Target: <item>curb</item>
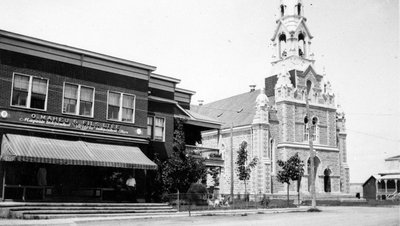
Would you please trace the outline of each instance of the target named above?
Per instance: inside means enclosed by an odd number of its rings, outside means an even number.
[[[185,211],[186,212],[180,212],[167,214],[153,215],[152,214],[146,215],[122,216],[116,216],[81,218],[50,219],[48,220],[30,220],[8,219],[0,219],[0,225],[76,225],[77,223],[92,222],[96,222],[115,221],[135,219],[147,219],[162,218],[185,217],[189,217],[189,213]],[[206,216],[204,217],[211,216],[241,215],[264,214],[284,213],[297,212],[306,212],[308,208],[300,207],[296,208],[280,208],[272,209],[238,210],[234,210],[212,211],[208,210],[204,211],[195,211],[191,212],[191,216]]]

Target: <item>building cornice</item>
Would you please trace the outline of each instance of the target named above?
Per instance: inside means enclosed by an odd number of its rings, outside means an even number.
[[[306,106],[306,103],[300,100],[289,99],[286,99],[282,100],[276,100],[275,104],[284,103],[293,103],[299,106]],[[309,103],[310,107],[326,109],[334,112],[338,109],[335,107],[334,107],[326,105],[319,104],[313,103]]]
[[[291,143],[288,142],[284,143],[279,143],[277,146],[277,148],[296,148],[305,149],[309,149],[309,145],[305,143]],[[336,147],[329,146],[323,145],[314,144],[314,146],[313,146],[315,150],[322,151],[335,152],[339,152],[339,149]]]
[[[174,100],[163,98],[150,95],[149,94],[148,99],[152,101],[164,103],[177,104],[178,102]]]
[[[178,92],[187,94],[192,95],[196,94],[196,92],[194,91],[189,90],[181,88],[176,87],[175,90],[176,91]]]
[[[124,59],[111,56],[90,51],[78,48],[73,47],[52,42],[40,39],[19,34],[10,32],[4,30],[0,30],[0,38],[9,38],[20,41],[34,44],[45,47],[48,47],[64,51],[81,55],[93,57],[99,59],[116,63],[135,67],[145,69],[151,71],[157,70],[155,66],[148,65]]]
[[[179,79],[171,77],[158,74],[152,73],[151,72],[150,77],[158,79],[167,81],[175,83],[179,83],[182,81]]]

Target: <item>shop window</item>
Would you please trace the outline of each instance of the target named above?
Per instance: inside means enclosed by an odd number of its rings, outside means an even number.
[[[63,107],[62,112],[65,114],[71,114],[83,116],[93,117],[94,99],[94,94],[95,92],[94,88],[75,84],[68,83],[64,83],[63,103]]]
[[[109,91],[108,94],[108,102],[107,119],[110,120],[114,120],[118,121],[134,123],[135,117],[134,118],[135,108],[135,95],[123,93]]]
[[[36,109],[41,110],[46,110],[47,102],[48,83],[48,79],[15,73],[13,77],[12,93],[11,104],[12,106],[28,108]]]
[[[158,141],[165,141],[165,118],[159,117],[155,117],[149,116],[147,119],[147,133],[151,140],[152,139]]]

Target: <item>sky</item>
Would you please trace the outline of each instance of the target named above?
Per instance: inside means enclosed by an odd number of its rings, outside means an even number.
[[[206,103],[249,91],[249,85],[256,84],[258,89],[262,87],[265,77],[270,76],[272,48],[270,39],[276,27],[279,0],[109,0],[0,0],[0,29],[143,63],[157,67],[156,73],[181,79],[178,87],[196,91],[191,104],[203,99]],[[364,182],[371,174],[375,174],[385,169],[384,159],[396,155],[400,155],[400,83],[399,56],[399,0],[303,0],[305,14],[310,31],[313,36],[311,48],[315,55],[315,68],[319,74],[325,67],[326,76],[331,82],[338,97],[338,101],[346,113],[347,127],[347,148],[351,182]]]

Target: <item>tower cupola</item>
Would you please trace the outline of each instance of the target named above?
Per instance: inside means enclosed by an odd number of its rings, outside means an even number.
[[[286,65],[290,68],[295,68],[298,70],[303,70],[314,63],[313,57],[314,55],[311,51],[311,41],[313,37],[308,28],[306,22],[307,20],[304,16],[304,8],[302,0],[280,0],[279,11],[279,16],[277,20],[277,27],[271,40],[273,43],[273,73],[277,74],[281,69],[281,62],[286,61]]]

